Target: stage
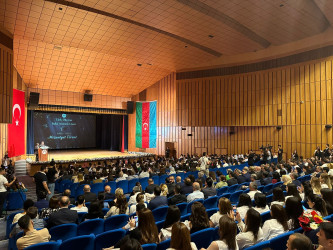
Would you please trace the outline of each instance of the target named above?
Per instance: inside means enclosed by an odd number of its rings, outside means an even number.
[[[63,164],[61,165],[66,166],[70,164],[76,164],[74,163],[80,164],[83,166],[87,166],[89,162],[95,163],[103,161],[107,161],[109,162],[114,160],[123,159],[135,159],[145,157],[151,157],[155,155],[147,153],[141,152],[124,152],[124,153],[117,151],[102,150],[94,149],[81,149],[77,150],[50,150],[48,154],[48,161],[40,162],[36,162],[34,157],[30,157],[30,162],[28,161],[30,166],[28,166],[28,172],[31,177],[39,170],[41,165],[49,165],[53,158],[57,165]]]

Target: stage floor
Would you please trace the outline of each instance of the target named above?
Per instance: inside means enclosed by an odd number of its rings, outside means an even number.
[[[88,149],[90,150],[65,150],[49,151],[49,155],[48,156],[50,162],[52,158],[56,161],[70,161],[77,160],[100,159],[112,157],[119,157],[136,156],[140,156],[140,153],[136,154],[132,152],[130,153],[126,152],[122,153],[118,151],[100,150]]]

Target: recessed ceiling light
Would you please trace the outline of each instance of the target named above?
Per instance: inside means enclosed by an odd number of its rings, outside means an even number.
[[[208,37],[210,38],[214,38],[214,35],[209,34]]]
[[[62,46],[58,45],[54,45],[54,49],[57,50],[62,50]]]
[[[187,45],[183,46],[186,48],[189,46]]]
[[[283,7],[284,5],[285,4],[280,4],[279,7]]]
[[[137,66],[142,66],[142,64],[137,64]]]
[[[152,64],[151,63],[147,63],[147,65],[151,66]]]

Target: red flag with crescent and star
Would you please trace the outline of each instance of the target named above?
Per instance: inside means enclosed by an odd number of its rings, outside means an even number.
[[[8,156],[11,157],[17,156],[25,154],[25,92],[13,89],[13,95],[12,118],[12,124],[8,124]]]

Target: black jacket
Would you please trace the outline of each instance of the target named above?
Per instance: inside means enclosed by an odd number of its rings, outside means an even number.
[[[78,224],[78,215],[77,211],[73,210],[71,210],[68,208],[61,208],[60,210],[51,214],[50,213],[49,219],[46,226],[48,229],[54,226],[70,223],[74,223]]]
[[[177,194],[173,196],[169,199],[169,205],[175,205],[181,203],[187,202],[187,199],[185,195],[179,194]]]

